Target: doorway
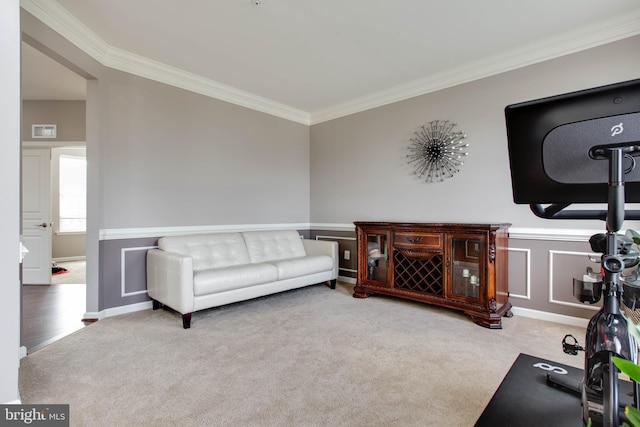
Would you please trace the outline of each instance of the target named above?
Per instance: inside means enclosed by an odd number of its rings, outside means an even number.
[[[21,89],[22,105],[21,125],[23,161],[21,210],[24,217],[35,199],[43,200],[48,197],[48,203],[39,202],[49,210],[34,224],[43,236],[24,240],[29,227],[23,220],[21,240],[29,251],[24,258],[21,291],[22,308],[21,343],[29,353],[85,326],[84,318],[86,310],[86,231],[72,228],[61,229],[61,223],[68,224],[79,219],[73,212],[61,210],[60,200],[61,156],[82,158],[86,165],[85,143],[86,137],[86,104],[87,80],[23,41],[22,46],[22,85]],[[48,130],[55,124],[57,132],[41,134],[32,132],[33,125],[45,125]],[[38,162],[31,161],[30,168],[24,168],[25,158],[38,151]],[[43,275],[40,279],[30,280],[28,268],[33,268]],[[59,267],[67,262],[74,262],[74,266]],[[53,271],[60,273],[62,267],[64,274],[52,275]],[[40,283],[32,287],[28,282]],[[86,213],[86,200],[83,207]]]
[[[77,165],[68,170],[68,162],[60,161],[66,155],[79,161],[86,168],[84,148],[25,148],[23,150],[23,218],[31,218],[23,221],[23,242],[29,251],[26,255],[23,264],[21,345],[30,353],[85,326],[83,319],[86,308],[86,274],[84,214],[86,202],[86,187],[81,181],[86,181],[86,174],[82,174]],[[85,193],[81,198],[73,192],[81,191]],[[38,268],[32,267],[38,262],[44,263]],[[49,225],[31,227],[32,223]],[[72,182],[72,186],[65,186],[65,182]],[[82,208],[74,210],[74,203]],[[65,210],[64,204],[72,207]],[[72,203],[64,203],[65,199]],[[36,256],[31,260],[30,255]]]

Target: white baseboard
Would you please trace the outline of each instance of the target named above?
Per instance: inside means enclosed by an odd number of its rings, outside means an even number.
[[[73,257],[61,257],[53,258],[52,261],[57,262],[62,262],[81,261],[86,261],[86,256],[75,256]]]
[[[103,312],[85,312],[83,316],[83,320],[90,320],[88,321],[95,320],[99,320],[103,318],[104,318],[104,316]]]
[[[554,322],[557,323],[587,328],[589,319],[581,318],[559,314],[524,308],[512,307],[512,311],[515,315],[519,315],[525,317]]]
[[[338,276],[338,281],[347,283],[354,284],[354,286],[357,282],[358,281],[354,278],[342,276]]]
[[[153,302],[149,301],[144,302],[106,309],[98,312],[86,312],[84,315],[84,319],[96,319],[98,320],[114,316],[140,311],[152,308],[152,303]]]
[[[581,318],[519,307],[512,307],[512,311],[515,315],[567,325],[582,327],[586,328],[590,319]],[[140,311],[152,308],[152,301],[143,302],[119,307],[106,309],[99,312],[88,312],[84,314],[85,319],[103,319],[109,317]],[[338,280],[346,283],[355,284],[357,280],[352,278],[339,276]]]

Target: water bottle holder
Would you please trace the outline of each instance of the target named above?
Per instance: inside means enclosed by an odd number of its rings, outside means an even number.
[[[573,294],[581,303],[585,303],[594,304],[600,301],[602,293],[603,281],[585,281],[578,279],[573,278]]]

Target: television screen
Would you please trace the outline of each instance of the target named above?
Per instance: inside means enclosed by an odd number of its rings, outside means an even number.
[[[628,81],[511,105],[505,108],[506,126],[514,203],[522,204],[607,203],[608,193],[609,161],[593,155],[592,147],[640,145],[640,79]],[[626,155],[623,161],[625,188],[625,201],[633,203],[640,203],[640,164],[635,168],[635,159]]]

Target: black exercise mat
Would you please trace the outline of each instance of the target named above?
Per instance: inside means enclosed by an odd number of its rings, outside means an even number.
[[[583,370],[521,353],[516,360],[475,425],[477,427],[515,426],[513,427],[543,426],[547,427],[558,426],[569,427],[574,426],[578,427],[583,426],[581,400],[577,393],[548,385],[547,380],[547,374],[551,372],[553,376],[577,387],[583,377]],[[631,403],[630,393],[631,389],[630,383],[623,381],[620,385],[620,401]]]

